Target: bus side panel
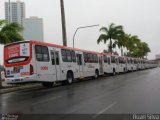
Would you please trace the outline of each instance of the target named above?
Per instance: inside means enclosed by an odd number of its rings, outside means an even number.
[[[65,80],[67,79],[67,73],[68,71],[72,71],[73,72],[73,76],[74,78],[78,78],[79,76],[79,66],[78,66],[76,61],[74,62],[64,62],[62,58],[61,48],[60,50],[59,48],[59,54],[60,62],[61,66],[60,64],[60,70],[56,70],[59,72],[60,72],[61,76],[60,74],[60,79],[58,80],[62,80],[60,81]],[[76,50],[75,53],[76,55]]]
[[[37,81],[47,82],[51,82],[56,81],[56,74],[55,69],[53,72],[52,65],[50,58],[51,57],[50,53],[50,49],[52,49],[46,46],[44,47],[48,48],[49,59],[46,61],[37,60],[36,55],[35,53],[35,59],[36,63],[35,61],[36,65],[35,64],[36,68],[37,76]],[[34,50],[35,52],[35,49]]]

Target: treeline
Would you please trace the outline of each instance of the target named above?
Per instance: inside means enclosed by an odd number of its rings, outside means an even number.
[[[147,56],[150,51],[150,49],[147,43],[146,42],[142,42],[140,38],[136,35],[132,35],[127,33],[126,34],[122,25],[117,25],[117,26],[113,23],[112,23],[107,27],[102,27],[100,30],[101,33],[97,41],[98,45],[101,42],[108,43],[108,48],[105,52],[113,54],[113,48],[114,50],[117,46],[121,51],[121,56],[126,56],[130,57],[143,58],[146,56],[147,58]]]

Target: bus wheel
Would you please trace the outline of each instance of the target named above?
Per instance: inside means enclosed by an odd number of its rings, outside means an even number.
[[[53,82],[44,82],[41,84],[45,87],[49,88],[53,87]]]
[[[95,70],[95,74],[94,77],[96,80],[99,76],[99,71],[97,70]]]
[[[133,72],[133,66],[131,69],[131,72]]]
[[[113,70],[113,73],[112,73],[114,77],[116,74],[116,72],[114,68]]]
[[[73,73],[72,72],[68,72],[67,75],[67,82],[66,80],[67,84],[71,84],[73,82],[74,76],[73,78]]]

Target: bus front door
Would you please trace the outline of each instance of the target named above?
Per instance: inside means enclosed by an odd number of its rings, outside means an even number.
[[[101,55],[99,58],[99,63],[100,75],[103,74],[103,60],[102,62],[103,58]]]
[[[83,68],[82,64],[83,66],[82,58],[82,54],[76,54],[77,60],[77,64],[79,69],[78,72],[79,70],[79,75],[78,75],[81,79],[83,76]]]
[[[53,79],[59,81],[57,80],[61,80],[60,75],[61,77],[61,73],[60,70],[61,72],[60,68],[60,64],[59,53],[60,52],[56,51],[51,50],[50,52],[51,56],[51,64],[52,62],[51,70],[53,71],[52,75],[53,73]]]

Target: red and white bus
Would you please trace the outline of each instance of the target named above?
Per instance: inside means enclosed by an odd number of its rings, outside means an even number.
[[[44,43],[45,42],[34,41],[30,40],[32,41],[26,41],[10,44],[5,46],[4,49],[4,63],[7,83],[12,83],[33,82],[41,82],[45,86],[52,86],[54,82],[58,81],[62,81],[66,83],[72,83],[75,78],[81,78],[88,77],[92,76],[96,78],[100,75],[103,74],[102,61],[101,53],[96,52],[70,48],[71,47],[66,47],[59,45]]]

